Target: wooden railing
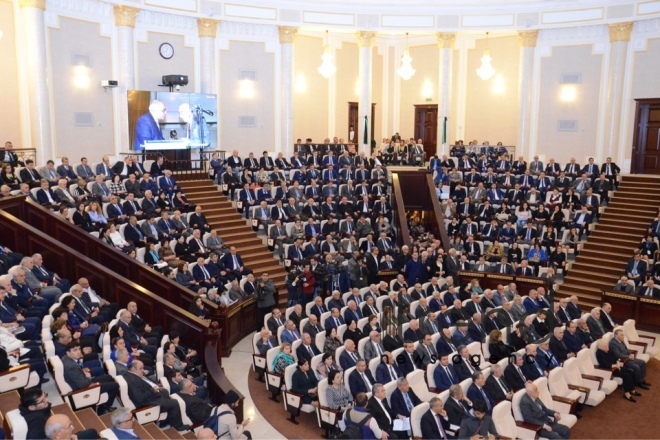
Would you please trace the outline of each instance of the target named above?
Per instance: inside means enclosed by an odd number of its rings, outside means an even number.
[[[410,235],[406,214],[402,189],[400,183],[398,173],[393,173],[392,177],[393,193],[392,204],[394,223],[398,228],[397,241],[398,246],[400,247],[404,245],[411,246],[412,242]]]
[[[473,279],[477,279],[482,289],[488,289],[495,290],[500,283],[505,286],[513,282],[516,282],[517,291],[523,296],[528,294],[530,289],[536,289],[540,287],[546,287],[547,292],[547,282],[545,278],[530,277],[526,277],[496,273],[473,271],[460,271],[458,274],[461,286],[465,286]]]
[[[222,357],[227,356],[231,347],[229,343],[234,344],[240,340],[242,332],[251,332],[254,327],[254,318],[250,319],[249,314],[254,315],[254,302],[250,299],[227,311],[223,310],[213,320],[200,318],[190,313],[185,309],[163,298],[160,290],[153,291],[126,277],[126,273],[117,272],[108,266],[107,261],[93,259],[73,249],[47,233],[27,224],[14,214],[24,212],[28,203],[18,198],[0,200],[0,227],[2,244],[25,255],[42,254],[49,268],[74,282],[82,277],[87,278],[92,286],[104,297],[123,306],[131,301],[135,301],[142,316],[153,325],[160,325],[168,331],[179,331],[182,344],[203,353],[203,358],[208,377],[207,383],[212,400],[218,404],[229,390],[233,390],[242,398],[237,412],[240,421],[243,413],[242,405],[243,397],[227,379],[221,367]],[[89,235],[80,230],[79,235]],[[100,241],[96,246],[105,247]],[[102,258],[107,254],[99,254]]]
[[[39,205],[22,197],[13,197],[0,200],[0,208],[62,243],[95,261],[100,262],[108,269],[129,279],[148,290],[158,293],[159,297],[186,311],[196,294],[146,266],[137,262],[115,248],[106,245],[98,239]],[[256,306],[252,298],[248,298],[227,308],[204,299],[205,306],[209,312],[208,317],[218,322],[222,330],[218,344],[224,356],[229,356],[233,345],[254,331],[256,323]]]
[[[656,333],[660,332],[660,299],[628,294],[624,292],[611,290],[613,291],[602,291],[602,303],[606,302],[612,305],[612,310],[611,315],[615,322],[622,324],[625,320],[634,319],[636,328]]]
[[[435,237],[439,237],[441,241],[444,251],[448,252],[450,248],[450,242],[445,223],[445,217],[440,203],[436,193],[436,189],[432,174],[428,173],[426,175],[427,186],[428,190],[431,195],[432,210],[431,211],[431,227]]]
[[[24,162],[29,159],[30,159],[36,162],[36,148],[12,148],[10,151],[16,155],[19,161]],[[7,150],[4,148],[0,148],[1,153]]]

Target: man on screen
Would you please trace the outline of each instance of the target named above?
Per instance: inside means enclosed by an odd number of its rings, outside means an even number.
[[[164,103],[159,100],[153,100],[149,107],[149,112],[139,117],[136,124],[135,129],[134,150],[142,150],[145,141],[154,140],[164,140],[161,129],[159,125],[159,121],[164,121],[166,114],[166,108]]]
[[[179,115],[180,119],[186,122],[185,133],[183,137],[189,140],[191,146],[204,148],[209,146],[210,142],[210,136],[207,124],[202,112],[202,110],[199,106],[195,106],[194,113],[189,104],[185,103],[179,106]]]

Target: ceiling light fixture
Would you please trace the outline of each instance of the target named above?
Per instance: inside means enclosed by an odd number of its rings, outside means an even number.
[[[326,39],[324,47],[324,52],[322,56],[322,65],[317,68],[317,71],[326,79],[330,77],[335,73],[337,69],[333,62],[333,56],[330,50],[328,43],[328,30],[326,30]]]
[[[488,38],[489,32],[486,33],[487,40],[486,44],[486,48],[483,55],[481,59],[481,65],[476,71],[477,75],[483,80],[489,80],[495,73],[495,69],[493,68],[491,63],[492,59],[489,53],[488,42]]]
[[[406,33],[406,46],[404,54],[401,58],[401,65],[397,72],[400,77],[404,80],[408,80],[415,74],[416,70],[411,66],[412,59],[410,55],[408,43],[408,33]]]

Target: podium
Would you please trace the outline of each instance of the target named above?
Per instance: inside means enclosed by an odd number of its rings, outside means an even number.
[[[159,140],[147,141],[143,144],[145,153],[158,154],[162,155],[167,161],[191,161],[191,155],[189,145],[187,140],[182,139],[180,140]]]

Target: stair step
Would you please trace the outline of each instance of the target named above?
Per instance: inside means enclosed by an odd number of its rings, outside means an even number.
[[[172,439],[184,439],[184,438],[175,428],[171,427],[161,431],[168,437],[165,438]]]
[[[81,422],[82,422],[86,429],[95,429],[99,433],[105,429],[106,429],[106,426],[93,409],[89,408],[84,409],[76,412],[76,414]]]
[[[586,279],[593,278],[594,281],[598,279],[598,282],[608,282],[615,281],[619,278],[615,275],[609,275],[601,272],[593,271],[585,270],[587,269],[576,268],[575,264],[571,267],[570,274],[574,275],[579,278],[584,278]]]
[[[162,432],[160,437],[153,437],[143,426],[136,422],[133,422],[133,428],[134,432],[140,439],[145,440],[154,439],[159,440],[164,437],[162,437]],[[113,427],[111,419],[112,414],[106,414],[100,417],[101,421],[105,424],[106,428]]]
[[[147,423],[149,424],[142,425],[142,426],[147,433],[155,440],[168,438],[165,434],[156,424],[152,423]],[[136,424],[135,422],[134,425]]]

